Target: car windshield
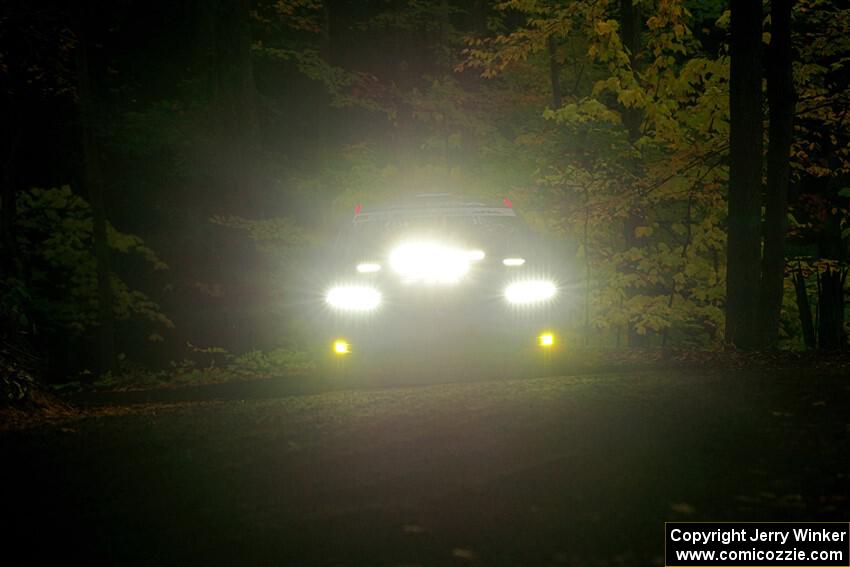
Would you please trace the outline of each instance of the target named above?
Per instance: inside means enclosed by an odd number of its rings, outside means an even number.
[[[341,235],[339,249],[345,253],[370,254],[379,254],[398,241],[410,238],[424,238],[440,240],[495,252],[501,252],[511,248],[525,234],[525,228],[520,218],[510,208],[468,207],[454,208],[430,208],[384,209],[358,215],[351,224],[350,228]]]

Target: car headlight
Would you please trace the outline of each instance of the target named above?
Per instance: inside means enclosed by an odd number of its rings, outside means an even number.
[[[510,267],[517,267],[521,266],[525,264],[525,258],[514,257],[512,258],[506,258],[502,260],[503,265]]]
[[[359,286],[339,286],[330,289],[327,293],[325,299],[328,304],[337,309],[349,311],[368,311],[377,307],[381,301],[381,295],[379,291],[371,287]]]
[[[389,261],[391,268],[407,282],[442,283],[456,283],[469,271],[471,258],[469,253],[461,249],[447,246],[434,242],[425,241],[404,243],[398,246],[390,252]]]
[[[557,292],[557,287],[553,282],[546,280],[529,280],[517,282],[509,285],[505,288],[504,294],[507,301],[512,304],[526,304],[544,302],[554,297]]]
[[[356,268],[359,273],[372,273],[380,271],[381,265],[377,263],[373,262],[362,262],[357,265]]]

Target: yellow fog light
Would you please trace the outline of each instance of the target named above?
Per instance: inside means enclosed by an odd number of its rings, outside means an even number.
[[[333,349],[334,353],[338,355],[342,355],[349,354],[351,351],[350,345],[347,341],[343,340],[336,340],[333,344]]]
[[[541,333],[538,338],[538,342],[541,347],[550,347],[554,345],[555,339],[554,335],[551,333]]]

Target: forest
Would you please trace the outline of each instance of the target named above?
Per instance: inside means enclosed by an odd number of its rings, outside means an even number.
[[[534,231],[558,242],[573,273],[568,287],[577,315],[568,322],[570,344],[582,349],[843,350],[848,345],[845,295],[848,268],[850,177],[850,4],[823,0],[568,0],[364,0],[223,0],[79,2],[4,0],[0,18],[0,77],[2,104],[0,235],[0,352],[6,377],[22,368],[51,383],[84,382],[131,373],[190,373],[222,364],[236,372],[282,372],[311,366],[313,348],[301,329],[316,292],[312,265],[359,204],[435,190],[509,200]]]
[[[623,567],[760,564],[765,550],[793,565],[848,566],[850,482],[850,317],[846,299],[850,266],[850,0],[0,0],[0,410],[1,564],[137,565],[526,566]],[[835,541],[724,541],[721,533],[831,533]],[[711,562],[705,553],[736,553]]]

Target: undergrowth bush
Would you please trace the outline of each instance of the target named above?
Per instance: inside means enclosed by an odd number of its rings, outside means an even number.
[[[237,355],[232,354],[219,347],[198,347],[191,345],[192,357],[170,362],[170,369],[165,371],[153,371],[141,367],[125,365],[118,373],[104,375],[94,385],[101,389],[142,389],[240,381],[285,377],[301,376],[314,370],[315,365],[306,352],[280,347],[267,351],[253,350]]]

